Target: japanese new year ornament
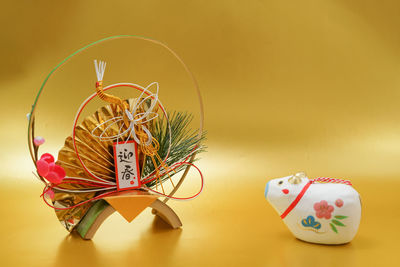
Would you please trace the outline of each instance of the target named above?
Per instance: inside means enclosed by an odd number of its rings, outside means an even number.
[[[94,62],[97,80],[92,92],[82,103],[75,116],[71,136],[67,137],[56,159],[48,153],[39,155],[39,147],[45,142],[44,138],[35,135],[35,109],[40,95],[47,81],[56,69],[82,49],[69,56],[50,73],[43,84],[28,116],[29,122],[28,135],[29,147],[37,172],[37,177],[45,184],[42,196],[46,204],[55,210],[58,219],[68,231],[76,231],[85,239],[91,239],[103,221],[116,210],[128,221],[131,221],[147,207],[153,208],[153,213],[160,217],[174,228],[182,226],[180,219],[166,203],[169,199],[186,200],[196,198],[203,190],[203,177],[199,168],[193,163],[197,154],[204,150],[202,143],[204,136],[202,129],[203,121],[203,111],[201,98],[198,86],[190,71],[179,57],[165,45],[157,41],[142,37],[124,35],[106,38],[88,45],[84,49],[107,40],[122,38],[131,38],[148,41],[164,47],[176,57],[193,80],[200,106],[200,127],[194,131],[188,126],[194,116],[186,112],[166,110],[159,98],[160,85],[156,81],[144,86],[131,83],[119,83],[103,86],[103,79],[106,69],[106,62]],[[186,177],[190,167],[196,170],[200,181],[200,187],[195,195],[183,197],[174,196]],[[89,103],[96,98],[102,100],[104,104],[91,115],[81,119],[81,115]],[[133,97],[124,100],[106,91],[119,87],[131,88]],[[163,202],[158,198],[164,197]],[[169,183],[168,187],[163,183]]]

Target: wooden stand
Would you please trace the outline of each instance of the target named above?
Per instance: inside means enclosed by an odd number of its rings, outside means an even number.
[[[166,204],[158,199],[158,196],[139,190],[133,190],[131,191],[121,192],[104,198],[104,199],[98,201],[92,206],[76,228],[76,230],[82,238],[88,240],[92,239],[95,234],[103,222],[112,214],[117,210],[129,223],[147,207],[153,208],[152,213],[159,217],[174,229],[181,227],[182,223],[176,213]]]

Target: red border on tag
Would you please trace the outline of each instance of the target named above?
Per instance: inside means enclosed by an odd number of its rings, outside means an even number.
[[[114,142],[113,145],[114,160],[116,181],[117,185],[117,191],[121,191],[125,190],[132,189],[140,188],[142,184],[141,182],[139,165],[138,158],[138,152],[137,143],[133,140],[128,141]],[[138,171],[138,185],[136,186],[121,188],[119,187],[118,170],[116,153],[116,145],[119,144],[123,144],[126,143],[134,143],[135,149],[136,162],[136,166]]]

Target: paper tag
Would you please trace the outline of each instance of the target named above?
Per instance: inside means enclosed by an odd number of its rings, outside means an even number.
[[[115,166],[115,170],[117,185],[118,190],[123,189],[132,189],[141,187],[139,168],[137,152],[137,145],[135,141],[129,141],[127,142],[123,141],[121,142],[115,142],[113,146]]]

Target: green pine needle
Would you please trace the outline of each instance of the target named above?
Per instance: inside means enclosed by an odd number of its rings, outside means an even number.
[[[198,131],[189,129],[189,125],[193,119],[193,115],[189,114],[186,112],[177,112],[168,113],[171,130],[171,147],[169,156],[166,162],[167,165],[170,166],[181,160],[197,147],[197,153],[205,152],[205,146],[200,144],[205,140],[205,132],[199,139],[198,135]],[[160,146],[158,152],[158,154],[162,160],[167,156],[169,144],[169,132],[168,125],[165,118],[163,117],[154,122],[152,129],[152,136],[158,141]],[[146,162],[142,172],[142,178],[155,170],[154,165],[150,157],[146,157]],[[185,169],[188,165],[183,165],[174,170],[177,172],[170,172],[171,177],[177,173]],[[154,180],[146,185],[151,188],[155,186],[158,181]],[[169,176],[165,174],[159,177],[163,183]]]

